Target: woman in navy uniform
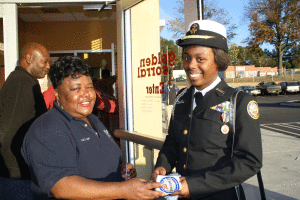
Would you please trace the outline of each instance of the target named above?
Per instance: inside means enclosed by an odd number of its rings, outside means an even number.
[[[162,149],[159,154],[156,165],[151,178],[156,181],[156,175],[165,175],[169,173],[176,167],[176,171],[181,175],[182,190],[172,194],[184,198],[212,200],[237,199],[237,194],[234,188],[256,174],[262,168],[262,151],[261,136],[258,118],[259,118],[258,105],[254,97],[243,92],[239,93],[237,98],[236,115],[236,130],[233,151],[233,157],[231,157],[233,140],[229,130],[229,112],[230,98],[234,90],[218,77],[218,72],[227,70],[229,60],[225,26],[210,20],[193,21],[189,26],[191,30],[197,23],[199,29],[195,31],[188,31],[185,37],[178,40],[177,44],[183,48],[184,69],[190,82],[191,86],[180,91],[175,102],[167,136]],[[240,186],[240,199],[246,199],[243,190]]]

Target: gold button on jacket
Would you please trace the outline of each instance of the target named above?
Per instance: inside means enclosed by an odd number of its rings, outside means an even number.
[[[183,132],[184,135],[187,135],[188,131],[185,129]]]

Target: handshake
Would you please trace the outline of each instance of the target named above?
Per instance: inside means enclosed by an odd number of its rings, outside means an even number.
[[[166,186],[163,188],[157,188],[154,190],[158,191],[161,191],[165,193],[165,195],[169,195],[170,194],[178,191],[182,189],[181,183],[180,183],[179,179],[180,175],[176,173],[168,175],[157,175],[156,179],[156,183],[157,182],[164,184]]]
[[[178,199],[178,197],[190,198],[189,190],[186,181],[185,177],[181,177],[178,173],[174,173],[167,175],[165,169],[161,167],[156,168],[153,172],[150,178],[151,180],[140,179],[136,179],[136,171],[134,166],[130,164],[126,163],[128,164],[122,164],[121,167],[121,173],[124,181],[129,184],[130,181],[130,185],[135,185],[134,182],[138,182],[143,183],[146,188],[151,189],[152,187],[152,191],[159,192],[168,200],[173,200]],[[156,195],[160,193],[155,193],[155,195]],[[134,193],[137,194],[139,193]]]
[[[158,182],[164,184],[165,187],[161,187],[154,189],[157,191],[161,191],[165,193],[165,195],[169,195],[170,194],[178,191],[182,189],[181,184],[179,179],[180,177],[180,175],[176,173],[171,173],[173,174],[165,175],[157,175],[156,178],[156,182]],[[127,164],[121,164],[121,172],[123,180],[126,181],[128,180],[136,177],[136,171],[135,167],[131,164],[129,163],[125,163]]]
[[[173,174],[166,175],[166,170],[162,167],[158,167],[153,170],[151,177],[151,180],[155,182],[164,184],[164,187],[160,187],[155,189],[156,191],[160,191],[164,193],[166,199],[169,200],[173,200],[178,198],[187,198],[187,199],[191,198],[188,187],[187,182],[185,177],[181,177],[181,175],[176,173],[171,173]]]

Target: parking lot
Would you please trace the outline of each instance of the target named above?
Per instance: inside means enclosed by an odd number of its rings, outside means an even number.
[[[262,125],[266,125],[270,127],[273,123],[281,123],[300,122],[300,103],[291,103],[296,101],[300,101],[300,94],[294,94],[290,95],[277,95],[279,96],[274,95],[258,96],[256,98],[259,105],[260,113],[260,124]]]
[[[291,122],[287,123],[277,123],[265,124],[261,124],[261,128],[268,130],[277,132],[283,134],[291,136],[298,138],[300,138],[300,122]]]
[[[263,167],[261,170],[267,200],[300,200],[300,192],[299,188],[300,184],[300,180],[299,176],[300,172],[300,139],[296,137],[283,134],[279,131],[271,131],[262,127],[261,130],[262,135],[263,155]],[[247,199],[254,200],[260,199],[260,195],[258,187],[257,177],[256,176],[247,180],[243,185]]]
[[[262,136],[263,152],[263,164],[262,173],[266,194],[268,200],[300,200],[300,189],[299,191],[300,179],[299,177],[300,171],[300,103],[295,104],[291,104],[287,102],[300,100],[300,94],[288,94],[286,95],[275,95],[257,96],[256,98],[259,104],[260,112],[260,123]],[[244,187],[246,192],[247,198],[252,200],[260,199],[259,194],[257,178],[253,177],[244,183]]]

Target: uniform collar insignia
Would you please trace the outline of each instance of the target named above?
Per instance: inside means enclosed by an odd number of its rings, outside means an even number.
[[[224,91],[218,88],[216,88],[216,92],[217,91],[223,94],[226,93]]]

